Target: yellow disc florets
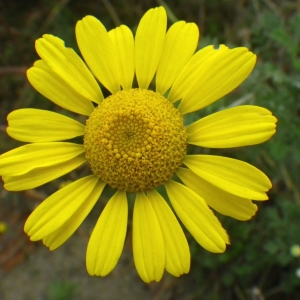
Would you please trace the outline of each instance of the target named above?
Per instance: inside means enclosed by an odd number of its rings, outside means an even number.
[[[186,154],[187,137],[181,114],[168,100],[158,93],[142,89],[131,89],[121,91],[105,99],[93,112],[87,121],[84,139],[84,146],[86,150],[86,157],[94,174],[114,188],[129,192],[138,192],[152,189],[168,181],[181,163]]]

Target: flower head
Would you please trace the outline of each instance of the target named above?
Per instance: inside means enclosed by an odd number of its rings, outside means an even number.
[[[70,172],[86,162],[92,174],[67,185],[51,195],[36,208],[25,223],[25,231],[33,241],[41,240],[51,250],[58,248],[72,235],[89,213],[99,198],[106,185],[115,190],[98,219],[88,244],[86,258],[88,274],[105,276],[115,268],[122,251],[127,229],[128,209],[126,192],[136,193],[133,215],[133,256],[138,273],[145,282],[159,281],[165,270],[175,276],[188,272],[190,267],[190,252],[184,233],[168,203],[155,189],[161,186],[165,187],[171,206],[183,224],[201,246],[209,251],[217,253],[224,252],[230,239],[211,209],[240,220],[248,220],[255,214],[257,207],[251,200],[268,200],[266,193],[271,187],[270,181],[261,171],[245,162],[226,157],[200,154],[187,155],[187,144],[210,148],[226,148],[252,145],[267,141],[275,132],[276,119],[267,109],[248,105],[227,109],[202,118],[188,126],[183,125],[185,115],[205,107],[230,92],[244,81],[252,71],[257,57],[245,47],[230,49],[222,44],[217,50],[212,46],[205,47],[194,54],[198,43],[199,33],[196,24],[180,21],[173,24],[166,32],[167,20],[165,9],[160,7],[148,11],[141,19],[134,38],[129,28],[123,25],[108,32],[99,20],[91,16],[84,17],[76,26],[76,39],[85,63],[71,48],[66,48],[62,40],[51,35],[45,35],[36,41],[36,50],[41,58],[27,72],[28,80],[36,90],[56,104],[68,110],[88,117],[85,125],[63,115],[45,110],[31,109],[20,109],[8,114],[8,134],[15,139],[30,143],[0,155],[0,171],[7,190],[16,191],[34,188]],[[97,80],[112,94],[104,99],[102,92]],[[83,135],[83,144],[64,141]],[[179,180],[174,180],[175,174]]]

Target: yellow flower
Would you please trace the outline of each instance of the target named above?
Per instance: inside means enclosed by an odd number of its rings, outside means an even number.
[[[116,190],[101,214],[93,231],[88,245],[86,257],[88,274],[92,275],[105,276],[113,270],[121,254],[125,239],[128,215],[127,192],[136,193],[133,215],[133,257],[139,275],[146,282],[159,281],[165,269],[175,277],[190,271],[190,253],[186,238],[171,208],[156,190],[160,185],[165,187],[170,203],[179,219],[200,245],[209,251],[217,253],[224,252],[229,240],[227,234],[210,208],[222,214],[241,220],[248,220],[255,214],[257,207],[251,200],[268,200],[266,193],[271,187],[270,181],[261,171],[245,162],[225,157],[199,154],[187,156],[187,144],[210,148],[226,148],[252,145],[267,141],[275,132],[276,119],[267,109],[248,105],[227,109],[203,118],[188,126],[184,126],[183,117],[212,103],[230,92],[243,82],[251,72],[256,62],[256,56],[245,47],[230,49],[222,44],[217,50],[212,46],[206,47],[194,54],[198,43],[199,33],[196,24],[181,21],[173,24],[166,33],[167,17],[163,7],[148,10],[142,18],[138,26],[135,38],[129,28],[123,25],[108,32],[99,20],[91,16],[84,17],[76,26],[76,39],[86,65],[73,50],[65,47],[62,40],[51,35],[45,35],[36,41],[36,50],[41,58],[27,72],[28,79],[35,89],[56,104],[71,111],[88,117],[86,125],[57,113],[35,109],[20,109],[9,114],[7,132],[12,138],[30,143],[0,155],[0,171],[7,190],[16,191],[34,188],[61,176],[88,162],[92,174],[65,186],[46,199],[30,216],[25,225],[25,231],[33,241],[41,240],[51,251],[63,244],[80,225],[97,201],[106,185]],[[112,94],[104,100],[96,79]],[[84,136],[84,143],[61,142],[78,136]],[[176,174],[181,182],[171,180]],[[149,86],[155,86],[155,91],[150,91]],[[137,83],[133,88],[134,76]]]

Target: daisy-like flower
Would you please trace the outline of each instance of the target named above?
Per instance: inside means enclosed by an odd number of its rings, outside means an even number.
[[[188,243],[181,227],[168,203],[155,189],[161,186],[165,187],[171,206],[182,223],[201,246],[214,253],[224,252],[229,241],[228,236],[211,209],[225,215],[241,220],[248,220],[255,214],[257,207],[251,200],[266,200],[271,184],[266,175],[250,164],[231,158],[201,154],[187,155],[187,144],[210,148],[230,148],[257,144],[268,140],[275,132],[276,118],[266,109],[257,106],[245,105],[224,110],[205,117],[188,126],[184,126],[184,115],[198,110],[214,102],[234,89],[248,77],[256,63],[256,56],[245,47],[230,49],[222,44],[217,50],[211,45],[195,53],[200,33],[195,24],[182,21],[174,23],[166,32],[167,17],[163,6],[148,11],[141,19],[134,38],[129,28],[123,25],[108,32],[99,20],[91,16],[84,17],[76,26],[76,39],[85,62],[59,38],[48,34],[36,41],[37,54],[41,57],[27,73],[28,80],[36,90],[56,104],[68,110],[88,117],[85,125],[61,114],[39,109],[20,109],[8,114],[8,134],[15,139],[30,143],[0,155],[0,171],[7,190],[16,191],[34,188],[61,176],[87,162],[92,174],[77,180],[54,193],[39,205],[29,217],[25,225],[25,231],[32,241],[42,240],[44,244],[52,250],[62,245],[77,229],[96,203],[106,185],[114,189],[115,193],[107,203],[98,220],[89,240],[86,256],[87,271],[91,275],[105,276],[114,269],[121,254],[125,240],[128,216],[127,192],[136,194],[133,215],[133,257],[138,274],[146,282],[159,281],[165,270],[176,277],[190,270],[190,255]],[[104,99],[97,80],[112,94]],[[83,144],[63,141],[83,135]],[[132,86],[136,77],[137,87]],[[155,91],[149,89],[153,84]],[[176,175],[179,180],[171,179]]]

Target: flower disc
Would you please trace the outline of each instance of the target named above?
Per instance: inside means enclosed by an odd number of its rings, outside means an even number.
[[[181,164],[186,154],[187,136],[182,117],[180,113],[168,100],[158,93],[142,89],[130,89],[121,91],[105,99],[93,112],[87,121],[84,139],[84,145],[86,152],[86,157],[94,174],[114,188],[129,192],[138,192],[152,189],[165,183],[170,179]]]

